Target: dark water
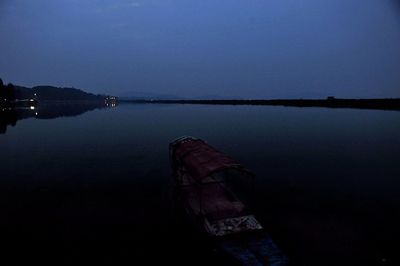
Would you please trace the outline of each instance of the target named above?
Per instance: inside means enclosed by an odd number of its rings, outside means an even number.
[[[2,265],[22,265],[35,262],[57,265],[96,264],[125,265],[139,265],[138,260],[146,259],[145,265],[161,260],[172,265],[180,263],[202,265],[212,265],[223,260],[188,227],[174,208],[172,184],[168,158],[168,143],[180,135],[198,136],[238,160],[257,174],[255,213],[294,265],[399,265],[400,183],[400,112],[341,109],[270,107],[264,106],[141,105],[121,105],[112,109],[95,109],[75,116],[44,119],[26,118],[8,126],[5,134],[0,134],[0,189]]]

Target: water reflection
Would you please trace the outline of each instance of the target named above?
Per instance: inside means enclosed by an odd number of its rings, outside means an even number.
[[[5,134],[7,130],[7,126],[15,126],[17,121],[18,121],[18,111],[14,109],[1,109],[0,112],[0,134]]]
[[[98,102],[72,103],[46,103],[42,104],[16,108],[4,108],[0,109],[0,134],[6,134],[8,126],[15,126],[17,123],[17,121],[29,118],[42,119],[54,119],[60,117],[71,117],[78,116],[87,112],[98,109],[109,108],[115,108],[118,104],[116,100],[112,101]]]

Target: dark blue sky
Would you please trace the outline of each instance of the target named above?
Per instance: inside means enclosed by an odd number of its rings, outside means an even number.
[[[336,96],[341,97],[400,97],[400,3],[395,0],[176,0],[0,0],[0,75],[5,81],[27,86],[46,84],[77,87],[93,92],[121,95],[131,91],[149,92],[194,97],[206,95],[214,95],[259,98],[287,98]]]

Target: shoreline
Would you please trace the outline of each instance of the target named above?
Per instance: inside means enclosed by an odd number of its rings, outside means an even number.
[[[154,104],[191,104],[214,105],[263,105],[276,106],[299,107],[315,107],[338,108],[374,109],[377,110],[391,110],[400,111],[400,98],[391,98],[369,99],[335,99],[299,99],[287,100],[283,99],[271,100],[123,100],[119,99],[120,103],[131,103]]]

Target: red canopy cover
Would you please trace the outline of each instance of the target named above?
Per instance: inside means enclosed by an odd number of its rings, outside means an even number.
[[[238,162],[216,150],[203,141],[198,139],[188,139],[176,144],[174,151],[176,159],[179,159],[184,165],[186,169],[195,180],[199,181],[215,172],[229,168],[236,168],[244,171],[245,170]]]

